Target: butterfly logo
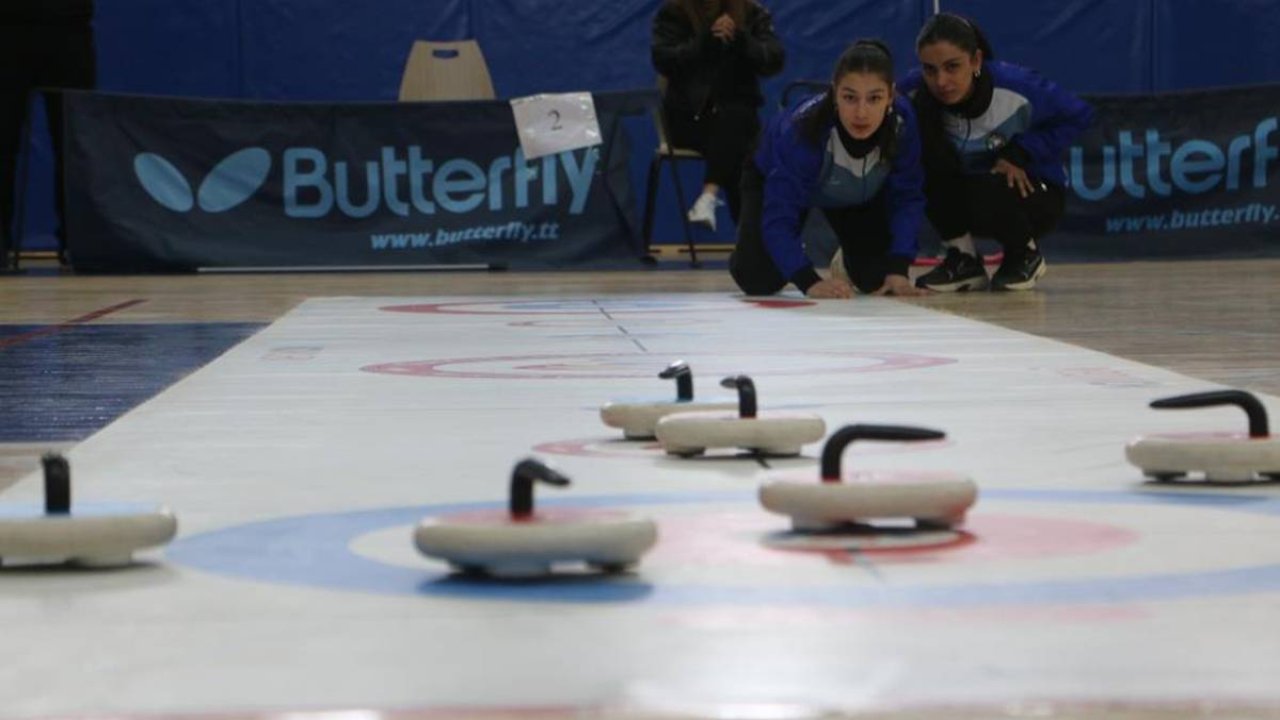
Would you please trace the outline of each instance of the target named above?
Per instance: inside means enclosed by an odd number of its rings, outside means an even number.
[[[272,165],[271,157],[266,149],[253,147],[240,150],[219,161],[200,184],[198,190],[193,192],[191,184],[171,162],[158,154],[147,152],[139,153],[134,160],[134,172],[144,190],[160,205],[174,212],[187,213],[197,206],[209,214],[226,212],[248,200],[265,183]]]

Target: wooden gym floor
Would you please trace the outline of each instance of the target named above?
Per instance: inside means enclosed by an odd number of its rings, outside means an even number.
[[[724,269],[577,273],[412,273],[155,276],[80,276],[57,273],[38,261],[30,274],[0,277],[0,326],[12,329],[0,342],[0,397],[7,398],[0,419],[0,488],[34,468],[39,453],[73,443],[76,437],[13,438],[2,433],[19,416],[24,423],[40,425],[39,411],[58,405],[60,387],[28,362],[6,364],[6,354],[72,327],[133,325],[233,327],[229,343],[276,319],[310,296],[424,296],[428,295],[549,296],[590,293],[617,296],[640,293],[737,291]],[[1089,348],[1224,385],[1280,395],[1280,260],[1141,262],[1117,264],[1053,264],[1040,289],[1027,293],[971,293],[902,300],[910,303]],[[170,368],[172,381],[201,365],[198,352],[185,367]],[[18,402],[18,398],[41,397],[35,406]],[[76,351],[94,353],[92,338]]]

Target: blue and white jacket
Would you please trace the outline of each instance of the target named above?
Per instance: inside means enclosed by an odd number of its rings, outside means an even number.
[[[824,144],[814,145],[801,136],[797,122],[800,116],[826,96],[819,96],[773,118],[763,133],[753,162],[764,178],[764,199],[762,211],[762,233],[767,250],[780,274],[804,290],[819,278],[805,252],[801,234],[803,217],[808,209],[857,206],[873,202],[887,202],[892,238],[889,254],[895,256],[903,272],[918,252],[918,234],[924,214],[923,174],[920,145],[914,110],[906,98],[894,96],[893,131],[897,133],[894,156],[885,161],[878,146],[862,158],[851,157],[838,136],[833,122]]]
[[[1002,61],[988,61],[983,64],[983,74],[989,77],[993,87],[990,102],[985,110],[973,118],[943,109],[939,114],[947,137],[958,152],[963,170],[969,174],[985,174],[991,171],[997,159],[1003,158],[1022,168],[1034,179],[1065,187],[1064,157],[1070,146],[1093,122],[1093,108],[1074,95],[1030,69]],[[913,97],[918,93],[928,93],[920,69],[912,70],[898,85],[900,91]]]

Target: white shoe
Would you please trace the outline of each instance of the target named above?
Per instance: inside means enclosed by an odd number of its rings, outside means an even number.
[[[709,193],[703,193],[697,200],[687,213],[687,218],[690,223],[707,225],[714,232],[716,228],[716,209],[720,203],[716,195]]]

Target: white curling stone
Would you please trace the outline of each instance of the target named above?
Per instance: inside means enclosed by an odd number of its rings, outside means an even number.
[[[817,415],[780,411],[760,411],[755,418],[740,418],[735,404],[733,412],[682,412],[666,416],[659,420],[655,429],[655,436],[669,454],[693,454],[708,448],[748,448],[781,455],[793,455],[799,453],[803,445],[819,441],[826,435],[825,421]]]
[[[45,515],[43,507],[0,507],[0,562],[7,564],[54,564],[67,562],[87,566],[108,567],[130,564],[134,552],[166,544],[176,535],[177,519],[167,507],[152,507],[109,505],[97,506],[85,505],[76,508],[68,515]]]
[[[1242,482],[1256,480],[1255,473],[1280,474],[1280,437],[1252,438],[1242,433],[1187,433],[1183,434],[1161,434],[1137,438],[1126,445],[1126,456],[1129,462],[1151,475],[1203,472],[1207,481],[1214,482]]]
[[[625,512],[558,508],[538,511],[530,520],[514,521],[505,512],[424,519],[414,531],[415,545],[422,554],[447,562],[460,569],[481,569],[498,577],[523,577],[551,574],[553,565],[560,563],[581,563],[608,570],[634,565],[657,541],[657,528],[655,522]]]
[[[679,412],[702,411],[725,411],[737,408],[737,401],[717,402],[639,400],[610,402],[602,407],[600,413],[604,424],[610,427],[622,429],[625,437],[629,439],[652,439],[655,435],[655,426],[660,419],[668,415]]]
[[[797,530],[827,529],[849,523],[866,523],[874,520],[909,519],[950,527],[960,526],[977,498],[977,486],[970,478],[956,473],[933,472],[857,471],[845,475],[841,483],[826,483],[815,480],[811,474],[802,475],[795,472],[774,474],[759,488],[759,499],[763,507],[772,512],[791,517]]]

